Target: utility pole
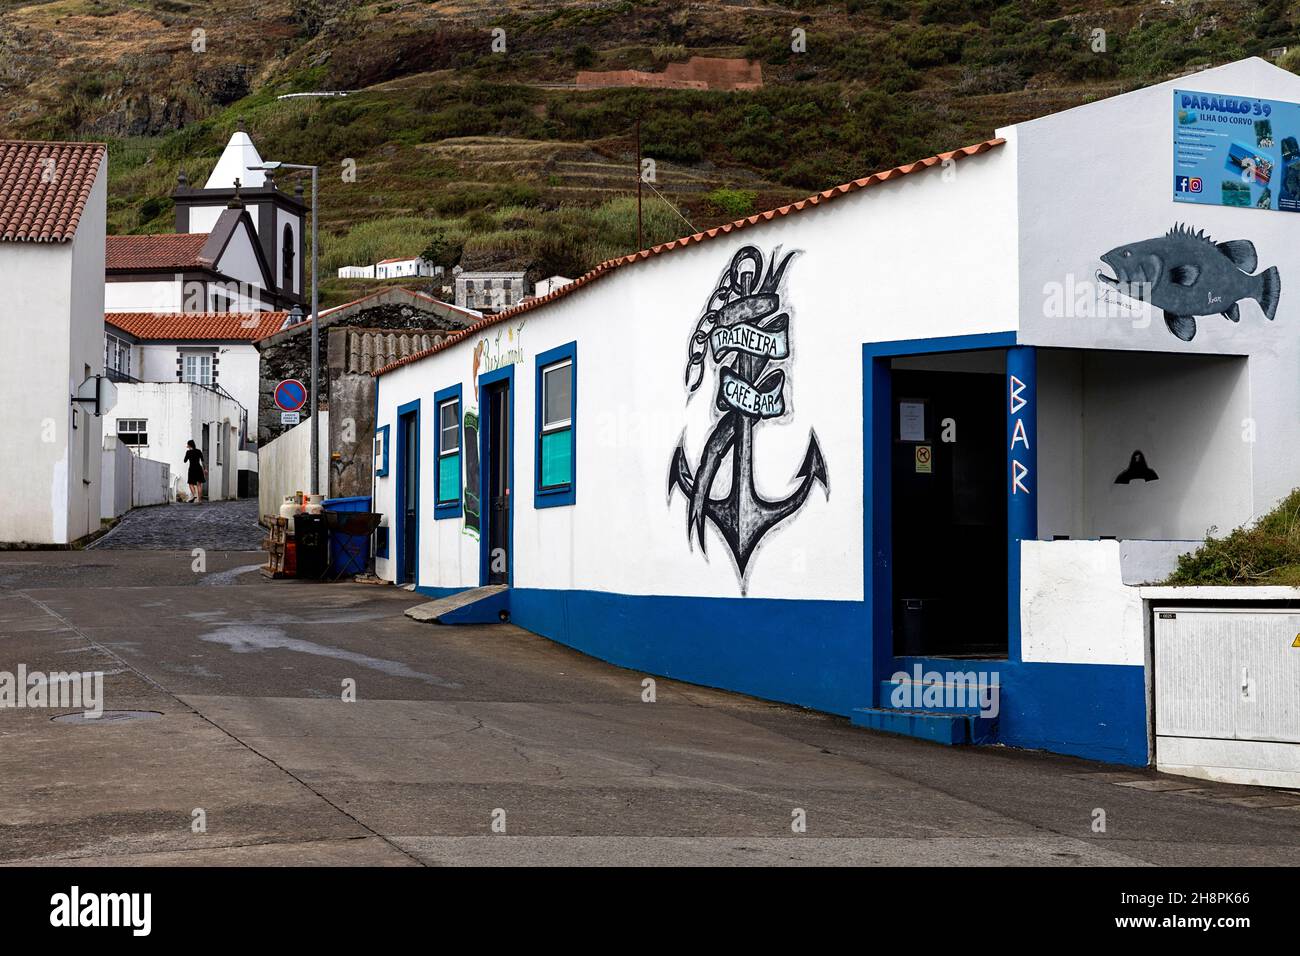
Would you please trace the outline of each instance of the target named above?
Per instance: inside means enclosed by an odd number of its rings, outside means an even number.
[[[279,169],[310,171],[312,186],[311,209],[311,249],[312,259],[311,282],[311,340],[310,409],[310,475],[309,486],[311,494],[319,494],[319,423],[318,410],[319,306],[318,281],[318,166],[270,161],[257,166],[249,166],[249,170],[272,172]]]
[[[636,122],[636,165],[637,187],[637,252],[644,249],[642,225],[642,179],[643,175],[642,168],[641,143],[641,121],[639,117]]]

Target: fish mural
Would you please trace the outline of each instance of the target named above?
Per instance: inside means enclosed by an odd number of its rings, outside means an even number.
[[[1201,231],[1194,231],[1186,225],[1175,225],[1165,236],[1118,247],[1099,257],[1116,274],[1112,277],[1097,270],[1097,281],[1134,300],[1145,301],[1162,310],[1168,330],[1182,341],[1191,341],[1197,332],[1197,317],[1218,314],[1235,323],[1240,321],[1239,303],[1245,299],[1255,299],[1269,321],[1275,318],[1281,291],[1281,280],[1276,266],[1254,275],[1259,262],[1254,245],[1246,239],[1216,243]]]

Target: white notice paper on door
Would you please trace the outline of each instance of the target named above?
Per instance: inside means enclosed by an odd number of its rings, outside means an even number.
[[[900,441],[925,441],[925,407],[923,402],[900,402]]]

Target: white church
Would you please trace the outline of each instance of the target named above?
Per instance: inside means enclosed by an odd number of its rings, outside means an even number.
[[[301,317],[307,291],[304,244],[307,210],[301,183],[291,192],[282,191],[271,173],[255,169],[264,162],[241,122],[202,188],[191,186],[182,171],[174,193],[176,231],[168,234],[107,236],[105,278],[105,368],[120,385],[115,421],[106,422],[106,434],[115,435],[139,454],[171,463],[174,482],[181,482],[186,441],[192,439],[202,449],[210,471],[205,497],[217,499],[256,494],[259,357],[253,343]]]

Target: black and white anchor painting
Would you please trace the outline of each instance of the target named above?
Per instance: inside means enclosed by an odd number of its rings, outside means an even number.
[[[668,492],[670,503],[674,489],[680,489],[687,501],[687,538],[696,540],[705,554],[705,523],[710,521],[728,546],[744,594],[751,560],[765,535],[802,508],[816,482],[829,497],[827,468],[815,434],[811,429],[803,460],[793,472],[794,491],[774,501],[759,494],[755,473],[755,428],[790,417],[787,372],[792,353],[790,326],[793,312],[785,290],[785,274],[798,252],[782,253],[778,246],[765,265],[763,252],[751,245],[738,250],[722,275],[692,333],[685,375],[689,401],[703,381],[707,363],[713,363],[717,385],[713,409],[714,425],[704,445],[697,469],[689,463],[684,434],[671,459]],[[725,493],[714,491],[728,481]]]
[[[1253,243],[1243,239],[1216,243],[1202,232],[1177,224],[1164,236],[1118,247],[1099,257],[1115,274],[1111,276],[1097,270],[1097,280],[1131,299],[1145,302],[1162,310],[1167,329],[1182,341],[1192,341],[1197,331],[1197,317],[1219,314],[1235,323],[1240,322],[1240,302],[1249,298],[1257,302],[1268,320],[1274,320],[1281,292],[1280,274],[1275,266],[1255,275],[1259,260]]]

